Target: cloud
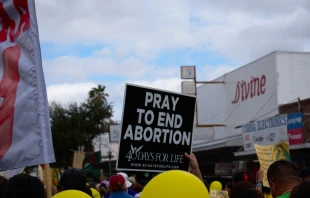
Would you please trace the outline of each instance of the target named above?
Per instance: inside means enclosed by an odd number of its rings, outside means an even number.
[[[113,46],[121,54],[126,55],[131,54],[137,57],[151,59],[157,56],[160,52],[185,48],[190,48],[194,50],[214,51],[238,63],[244,63],[276,49],[303,50],[310,46],[305,41],[309,41],[308,24],[310,2],[305,0],[276,0],[271,2],[266,0],[251,2],[244,0],[236,2],[228,0],[219,1],[203,0],[183,1],[175,0],[167,1],[159,0],[154,2],[133,0],[106,1],[96,0],[87,3],[82,0],[70,1],[36,0],[41,41],[47,43],[59,43],[73,46],[77,43],[85,45],[103,44]]]
[[[87,98],[89,90],[94,87],[97,87],[97,85],[93,83],[89,82],[84,82],[86,83],[62,84],[56,84],[48,86],[47,89],[48,101],[50,102],[54,101],[59,102],[62,104],[67,104],[71,102],[75,102],[79,103],[85,101]]]

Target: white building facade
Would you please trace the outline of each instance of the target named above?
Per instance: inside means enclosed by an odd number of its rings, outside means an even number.
[[[290,52],[276,51],[213,80],[216,81],[223,81],[223,84],[206,84],[197,88],[198,118],[199,125],[225,124],[221,127],[207,128],[204,129],[205,133],[209,133],[209,139],[201,140],[195,140],[193,143],[193,152],[201,151],[230,146],[243,146],[243,136],[242,125],[252,121],[274,116],[279,113],[278,106],[297,101],[298,98],[305,99],[310,97],[310,53],[306,52]]]

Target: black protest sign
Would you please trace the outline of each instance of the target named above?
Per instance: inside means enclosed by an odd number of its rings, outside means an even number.
[[[196,98],[191,96],[143,87],[134,85],[126,84],[121,134],[119,145],[119,149],[117,165],[117,170],[124,170],[158,172],[175,169],[188,171],[189,165],[189,161],[184,157],[184,152],[191,153],[192,136],[195,108]]]

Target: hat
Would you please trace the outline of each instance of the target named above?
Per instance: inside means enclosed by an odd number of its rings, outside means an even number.
[[[128,177],[128,181],[132,183],[133,184],[137,183],[136,182],[135,178],[131,176],[132,177]]]
[[[124,177],[121,175],[114,175],[110,177],[110,181],[109,186],[112,190],[116,190],[121,187],[121,186],[126,185]]]
[[[128,188],[133,185],[132,184],[128,179],[128,175],[127,174],[123,172],[119,172],[118,174],[117,172],[117,175],[121,175],[124,179],[126,184],[126,187]]]

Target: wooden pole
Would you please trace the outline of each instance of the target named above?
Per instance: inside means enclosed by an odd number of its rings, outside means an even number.
[[[50,166],[49,164],[45,164],[44,166],[45,170],[45,174],[46,178],[45,176],[46,184],[46,190],[47,198],[51,198],[52,196],[52,186],[51,181],[50,170]]]

